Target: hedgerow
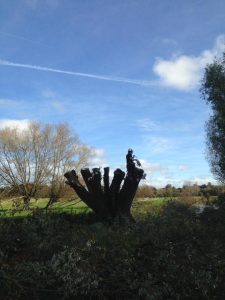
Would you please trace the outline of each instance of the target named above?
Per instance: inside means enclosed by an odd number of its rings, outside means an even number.
[[[138,215],[136,223],[120,224],[116,222],[110,223],[99,223],[92,214],[80,215],[55,214],[38,211],[30,217],[17,219],[0,218],[0,299],[42,299],[147,299],[151,300],[170,299],[225,299],[225,237],[224,233],[225,225],[225,211],[222,199],[216,209],[209,205],[201,214],[197,214],[186,205],[178,202],[171,201],[160,210]]]

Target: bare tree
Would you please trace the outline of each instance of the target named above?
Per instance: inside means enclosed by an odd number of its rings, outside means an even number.
[[[3,183],[14,188],[23,196],[25,209],[29,206],[30,198],[35,196],[38,186],[44,182],[48,175],[48,166],[46,163],[48,156],[50,126],[43,126],[37,123],[31,123],[26,130],[19,130],[15,128],[7,128],[0,130],[0,176]]]
[[[65,181],[63,176],[73,165],[77,168],[82,168],[87,165],[91,157],[93,152],[91,148],[81,143],[77,135],[71,132],[67,124],[60,124],[52,128],[52,148],[50,162],[50,174],[49,178],[50,190],[49,201],[47,205],[47,208],[57,201],[62,194],[65,188]]]
[[[23,196],[24,206],[25,209],[29,207],[31,197],[35,197],[40,186],[44,184],[48,184],[50,189],[50,204],[57,200],[61,190],[64,184],[63,179],[63,175],[67,170],[71,164],[75,165],[83,166],[88,157],[88,147],[81,144],[77,136],[71,133],[67,124],[54,125],[31,122],[26,129],[22,130],[14,128],[6,128],[0,130],[0,181],[2,186],[9,186],[17,190],[20,195]]]

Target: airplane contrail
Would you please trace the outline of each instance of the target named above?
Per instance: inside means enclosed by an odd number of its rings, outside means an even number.
[[[86,73],[77,72],[64,70],[56,69],[40,66],[27,64],[17,63],[5,60],[0,59],[0,65],[12,67],[24,68],[42,71],[58,73],[70,75],[75,76],[87,77],[90,78],[102,80],[113,81],[138,85],[145,86],[157,86],[160,84],[156,81],[153,81],[141,80],[125,78],[120,77],[108,76],[99,75]]]

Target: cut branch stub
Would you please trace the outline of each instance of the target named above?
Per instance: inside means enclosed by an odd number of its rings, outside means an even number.
[[[93,209],[93,207],[90,195],[88,191],[85,188],[79,181],[78,177],[75,170],[73,170],[64,174],[67,180],[66,183],[74,189],[77,194],[82,200],[84,202],[91,208]]]
[[[107,196],[109,193],[109,167],[105,167],[104,170],[104,178],[103,176],[104,180],[104,192]]]
[[[121,184],[125,176],[125,172],[124,172],[120,169],[116,169],[114,172],[114,176],[111,183],[109,190],[109,204],[112,214],[112,215],[114,218],[117,214],[119,208],[119,204],[117,200],[118,200],[120,189]]]
[[[114,218],[118,217],[127,218],[132,220],[131,210],[131,206],[140,181],[143,177],[144,171],[140,168],[134,166],[132,173],[133,174],[127,173],[126,177],[125,174],[121,169],[116,169],[111,184],[109,184],[109,167],[104,168],[104,173],[103,180],[104,186],[101,185],[102,179],[100,168],[93,168],[92,172],[87,168],[81,170],[81,174],[86,185],[86,188],[80,183],[77,175],[75,170],[66,173],[65,176],[67,179],[67,183],[74,189],[77,194],[100,218],[105,220]],[[121,188],[122,181],[123,183]]]

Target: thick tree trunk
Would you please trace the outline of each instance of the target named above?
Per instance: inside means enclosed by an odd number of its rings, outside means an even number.
[[[109,184],[109,167],[104,168],[104,174],[103,178],[104,186],[101,185],[102,176],[99,168],[93,168],[92,172],[87,168],[81,170],[82,177],[86,185],[86,188],[80,183],[77,175],[75,170],[70,171],[65,174],[67,181],[66,183],[72,187],[80,198],[84,202],[102,219],[105,220],[112,219],[116,218],[133,220],[131,213],[131,206],[140,181],[143,177],[144,171],[140,168],[135,167],[134,165],[132,173],[128,172],[127,175],[120,169],[116,169],[111,184]],[[121,188],[122,181],[123,183]]]
[[[30,200],[32,199],[28,196],[23,196],[23,208],[24,210],[28,210],[30,205]]]

